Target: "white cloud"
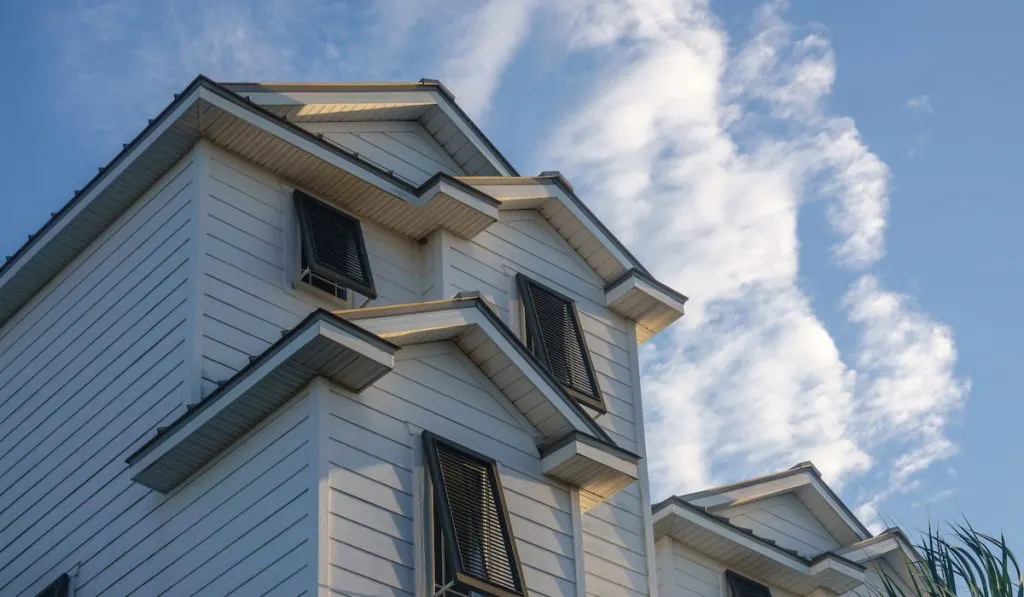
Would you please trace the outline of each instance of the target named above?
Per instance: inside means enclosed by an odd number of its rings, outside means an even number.
[[[798,212],[809,201],[827,201],[828,224],[838,237],[833,253],[836,263],[852,269],[867,268],[884,254],[889,168],[865,145],[852,119],[830,115],[823,105],[835,78],[835,59],[826,39],[814,32],[800,38],[783,18],[784,4],[770,3],[756,13],[753,35],[744,44],[731,41],[704,1],[610,0],[563,5],[571,49],[606,53],[609,61],[572,115],[549,140],[546,161],[565,169],[591,205],[663,280],[693,296],[688,318],[644,349],[649,454],[656,494],[693,490],[712,482],[762,473],[811,458],[834,484],[881,469],[888,482],[863,505],[868,515],[895,491],[910,491],[920,470],[956,451],[945,435],[949,411],[959,406],[967,386],[953,375],[955,352],[948,328],[932,321],[903,296],[882,290],[874,278],[864,275],[844,299],[850,321],[861,334],[861,344],[847,361],[799,285]]]
[[[486,113],[500,77],[527,34],[530,16],[536,0],[491,0],[476,12],[468,12],[450,29],[455,42],[442,68],[443,79],[456,95],[460,106],[472,117],[479,121],[486,117]]]
[[[922,113],[929,114],[933,112],[933,108],[931,104],[929,95],[921,95],[909,98],[905,103],[906,107],[911,110]]]

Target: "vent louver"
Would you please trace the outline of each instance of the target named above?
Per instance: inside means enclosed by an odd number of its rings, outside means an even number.
[[[528,347],[547,367],[554,377],[579,401],[603,412],[605,409],[574,301],[520,274],[517,279],[525,313]]]
[[[313,274],[371,298],[377,297],[360,223],[354,218],[296,189],[294,196],[297,214],[301,229],[303,258],[306,265]]]
[[[425,432],[424,439],[434,493],[435,507],[441,541],[434,544],[444,546],[443,553],[435,553],[435,558],[444,558],[451,581],[455,582],[456,588],[480,591],[490,595],[525,595],[520,564],[512,536],[509,520],[496,465],[493,461]]]

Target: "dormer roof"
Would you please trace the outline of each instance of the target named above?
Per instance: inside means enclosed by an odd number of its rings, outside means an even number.
[[[415,83],[284,84],[231,83],[224,86],[199,75],[106,166],[14,254],[0,266],[0,326],[10,318],[93,241],[203,137],[272,172],[301,188],[387,229],[419,241],[441,227],[462,238],[471,238],[499,218],[500,210],[538,208],[606,282],[607,306],[636,322],[640,342],[681,316],[686,297],[654,281],[652,276],[584,205],[561,174],[547,172],[537,177],[522,177],[457,105],[452,96],[439,82],[425,79]],[[417,120],[470,176],[454,176],[441,171],[418,186],[358,154],[300,126],[304,122],[333,120]]]
[[[810,461],[802,462],[787,470],[730,484],[720,486],[681,496],[682,501],[716,512],[786,494],[795,495],[841,545],[847,546],[869,538],[873,535],[824,481],[818,469]]]

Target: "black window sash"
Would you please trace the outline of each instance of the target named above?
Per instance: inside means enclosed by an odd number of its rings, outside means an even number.
[[[301,248],[303,257],[309,270],[316,275],[333,281],[340,286],[351,289],[370,298],[376,298],[377,294],[368,257],[364,238],[359,220],[343,212],[332,206],[296,189],[293,194],[297,217],[300,225]],[[354,274],[344,271],[343,267],[318,261],[313,227],[310,220],[309,209],[320,209],[327,210],[340,221],[344,222],[345,228],[351,232],[360,271]]]
[[[549,356],[545,347],[535,305],[531,292],[531,287],[540,290],[565,303],[571,311],[571,325],[581,352],[581,357],[589,384],[594,391],[588,393],[585,389],[562,383],[565,390],[576,400],[602,413],[606,411],[602,394],[600,389],[576,304],[574,300],[520,273],[516,277],[520,296],[523,306],[526,331],[527,347],[551,371]]]
[[[455,581],[455,589],[478,591],[497,597],[522,597],[526,595],[521,564],[512,532],[503,490],[495,460],[442,438],[428,431],[423,431],[423,438],[429,476],[433,490],[434,538],[432,544],[434,550],[444,546],[443,553],[434,553],[435,562],[434,569],[435,576],[440,570],[437,559],[443,557],[448,578],[433,580],[444,582],[451,580]],[[497,585],[489,579],[470,574],[463,562],[463,554],[476,559],[474,567],[486,570],[496,563],[490,561],[482,536],[477,536],[478,543],[460,544],[455,529],[451,500],[440,465],[439,446],[485,466],[485,473],[479,476],[479,484],[492,484],[494,505],[498,513],[505,553],[510,569],[502,571],[512,578],[517,590]],[[482,521],[485,505],[482,501],[477,508],[473,509],[474,505],[461,502],[455,506],[473,510],[460,513],[472,520]]]

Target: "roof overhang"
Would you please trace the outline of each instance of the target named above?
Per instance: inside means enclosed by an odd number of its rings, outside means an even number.
[[[417,188],[322,137],[313,134],[200,75],[74,197],[0,267],[0,325],[7,320],[79,254],[202,138],[274,172],[291,183],[360,217],[417,241],[442,228],[469,239],[497,220],[500,203],[484,193],[446,174],[438,174]]]
[[[684,306],[688,298],[657,281],[644,272],[635,268],[630,270],[619,279],[607,285],[605,291],[605,303],[610,309],[635,322],[637,342],[644,342],[684,315]]]
[[[898,570],[904,569],[907,563],[923,561],[920,555],[904,532],[898,528],[891,528],[885,530],[877,535],[849,546],[836,553],[852,561],[863,564],[880,559],[887,559]]]
[[[864,566],[832,553],[827,553],[812,560],[808,560],[753,535],[677,497],[673,497],[654,507],[653,522],[656,535],[667,536],[744,574],[798,595],[805,595],[822,588],[840,595],[863,584],[866,578]]]
[[[459,177],[458,179],[478,189],[499,201],[501,211],[537,209],[605,282],[606,305],[614,311],[637,323],[637,342],[643,342],[683,316],[687,297],[656,280],[609,230],[597,218],[578,197],[565,177],[556,171],[532,177]]]
[[[437,80],[422,78],[419,82],[389,83],[224,83],[225,87],[287,120],[297,122],[324,122],[382,120],[418,121],[452,157],[464,172],[473,175],[517,176],[515,169],[457,104],[453,94]]]
[[[516,210],[537,209],[606,283],[615,282],[632,268],[650,274],[618,239],[604,226],[576,195],[571,186],[560,173],[546,173],[539,176],[519,177],[491,177],[477,176],[457,177],[462,181],[476,188],[499,201],[501,210]]]
[[[538,442],[545,472],[553,478],[581,488],[581,508],[588,508],[601,502],[637,479],[639,456],[618,447],[608,435],[564,389],[481,298],[472,294],[447,300],[340,311],[336,313],[396,345],[404,346],[443,341],[454,342],[539,433]]]
[[[601,503],[639,478],[639,460],[637,456],[626,451],[609,449],[609,445],[600,443],[588,436],[578,433],[572,433],[542,451],[542,467],[545,474],[568,484],[580,488],[580,509],[584,512]]]
[[[398,347],[325,311],[317,310],[199,403],[188,408],[185,414],[165,428],[127,459],[133,480],[161,492],[168,492],[211,461],[220,453],[293,397],[317,376],[323,376],[354,392],[360,392],[391,370]]]
[[[713,512],[718,512],[782,494],[794,494],[815,516],[830,534],[844,546],[870,538],[872,534],[822,479],[819,471],[810,463],[801,463],[792,469],[732,484],[722,486],[682,496],[685,501]]]

